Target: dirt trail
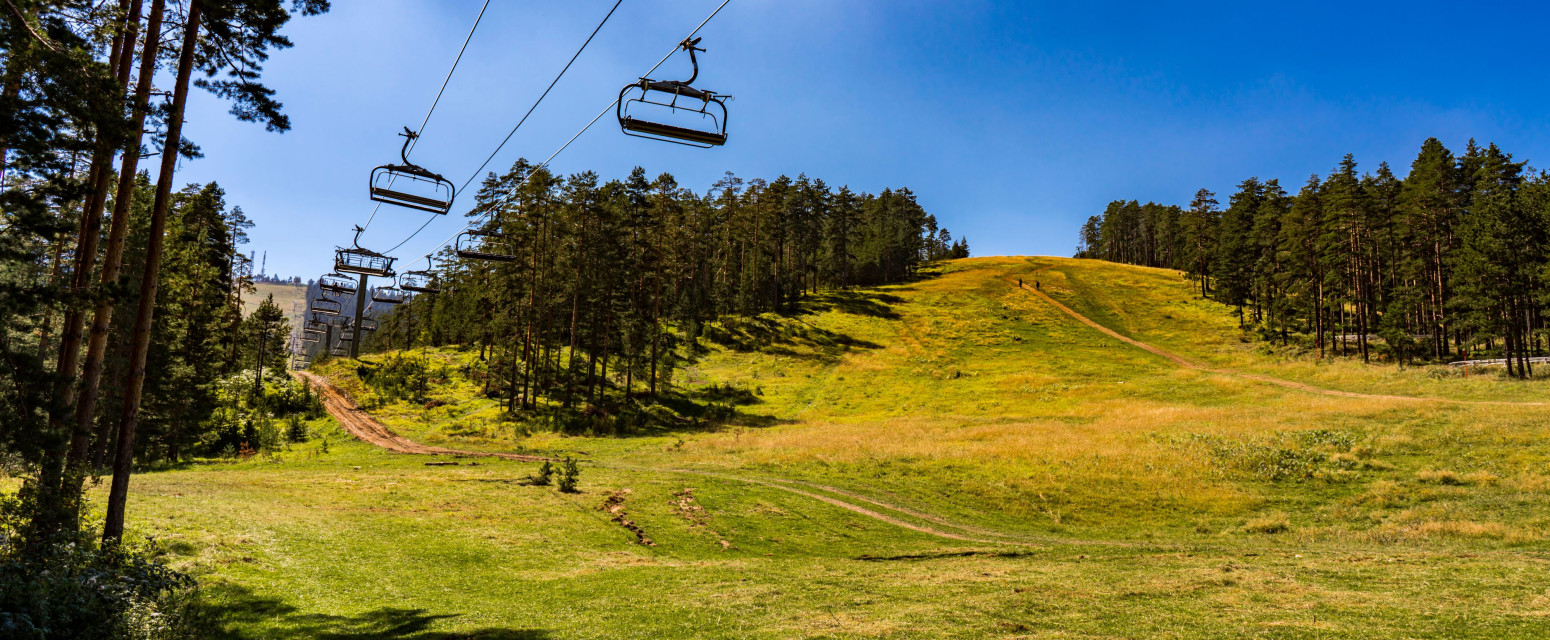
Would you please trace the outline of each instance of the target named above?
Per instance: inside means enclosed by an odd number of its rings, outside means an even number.
[[[830,487],[780,479],[751,478],[696,470],[597,465],[606,468],[636,472],[691,474],[763,486],[814,499],[869,518],[913,531],[947,539],[985,544],[1024,546],[1043,546],[1021,539],[1017,536],[952,523],[946,519]],[[542,461],[550,458],[527,455],[457,450],[420,444],[397,434],[368,413],[328,379],[309,372],[291,372],[296,376],[308,382],[321,394],[325,408],[349,433],[366,442],[399,453],[425,455],[452,455],[478,457],[493,457],[521,461]],[[826,495],[796,488],[793,484],[847,496],[892,511],[962,531],[978,534],[978,537],[914,523]]]
[[[395,433],[364,410],[350,397],[324,377],[309,372],[299,371],[292,374],[310,383],[321,395],[326,410],[351,434],[364,441],[397,453],[431,455],[454,455],[470,457],[494,457],[511,460],[536,462],[553,459],[538,456],[504,453],[464,451],[424,445],[408,439]]]
[[[1342,397],[1417,402],[1440,402],[1477,405],[1546,406],[1541,402],[1481,401],[1458,400],[1443,398],[1357,393],[1324,388],[1265,375],[1210,367],[1160,347],[1139,341],[1119,333],[1077,312],[1035,287],[1030,287],[1018,281],[1021,288],[1035,295],[1080,322],[1118,340],[1165,358],[1185,368],[1211,373],[1240,377],[1309,393]],[[1056,264],[1037,269],[1031,273],[1036,273],[1053,268]],[[1015,279],[1005,278],[1010,282]]]

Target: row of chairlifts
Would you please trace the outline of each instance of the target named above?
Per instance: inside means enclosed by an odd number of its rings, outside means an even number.
[[[732,97],[691,86],[698,77],[697,53],[706,50],[697,46],[701,38],[680,42],[680,48],[688,53],[694,70],[688,80],[656,80],[644,78],[622,88],[616,103],[616,115],[622,131],[628,135],[704,148],[724,145],[727,140],[727,111],[725,102]]]
[[[697,54],[706,50],[698,46],[700,37],[680,42],[680,49],[688,52],[693,69],[688,80],[656,80],[643,77],[621,89],[616,105],[616,115],[622,131],[628,135],[704,148],[724,145],[727,140],[727,101],[732,97],[692,86],[699,74]],[[373,168],[369,181],[369,196],[372,201],[443,215],[450,211],[457,193],[455,185],[444,177],[408,160],[407,153],[420,134],[406,126],[400,136],[405,137],[400,153],[401,164],[386,164]]]
[[[621,89],[616,105],[616,116],[622,131],[628,135],[704,148],[724,145],[727,140],[727,102],[732,97],[692,86],[699,74],[697,53],[704,52],[700,38],[682,40],[678,48],[688,53],[693,70],[688,80],[656,80],[643,77]],[[401,164],[385,164],[372,169],[369,181],[370,200],[440,215],[448,214],[458,193],[455,185],[444,177],[409,161],[407,156],[419,133],[405,126],[400,154]],[[325,293],[355,293],[356,285],[341,274],[350,273],[393,278],[393,258],[361,247],[358,241],[363,228],[357,227],[353,247],[336,249],[335,272],[319,282]],[[513,262],[519,259],[516,245],[510,238],[496,233],[470,230],[456,236],[453,252],[460,258],[492,262]],[[442,290],[434,269],[412,270],[397,276],[396,286],[379,289],[373,292],[373,302],[401,304],[414,293],[438,293]],[[337,316],[341,310],[337,301],[313,300],[314,313]]]

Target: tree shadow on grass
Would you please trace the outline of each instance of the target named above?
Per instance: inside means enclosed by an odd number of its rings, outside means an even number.
[[[846,352],[852,349],[881,349],[881,345],[809,324],[794,316],[766,314],[752,317],[726,317],[715,325],[705,327],[704,338],[730,350],[741,352],[757,352],[799,359],[815,360],[828,363],[836,362]]]
[[[905,302],[902,297],[875,290],[835,290],[814,295],[802,301],[798,306],[797,314],[802,315],[836,311],[843,313],[894,320],[902,317],[890,306]]]
[[[433,614],[421,609],[385,607],[354,616],[303,613],[295,607],[276,598],[260,596],[245,587],[233,585],[217,585],[206,588],[205,603],[199,612],[206,627],[200,637],[220,640],[292,639],[325,640],[548,640],[554,637],[552,633],[543,629],[487,628],[463,631],[434,631],[430,629],[440,621],[458,618],[456,614]]]

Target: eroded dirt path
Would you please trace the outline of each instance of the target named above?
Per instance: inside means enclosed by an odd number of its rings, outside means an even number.
[[[325,408],[341,425],[345,430],[361,440],[398,453],[429,455],[454,455],[470,457],[492,457],[520,461],[538,462],[552,459],[539,456],[505,453],[466,451],[423,445],[395,433],[360,407],[354,400],[324,377],[309,372],[293,371],[293,375],[306,381],[321,395]]]
[[[643,467],[598,465],[604,468],[635,472],[687,474],[758,485],[817,500],[868,518],[909,530],[946,539],[992,545],[1045,546],[1029,541],[1026,537],[955,524],[944,518],[830,487],[789,480],[748,477],[688,469],[662,469]],[[307,381],[321,396],[326,410],[350,433],[363,441],[398,453],[424,455],[451,455],[475,457],[494,457],[511,460],[535,462],[552,459],[539,456],[459,450],[424,445],[397,434],[359,406],[355,401],[326,378],[309,372],[293,371],[292,375]],[[913,522],[849,502],[819,491],[863,501],[881,509],[937,524],[943,528]]]
[[[1546,406],[1543,402],[1483,401],[1458,400],[1441,398],[1358,393],[1324,388],[1262,374],[1250,373],[1211,367],[1165,349],[1126,336],[1083,315],[1035,287],[1030,287],[1008,276],[1008,282],[1017,282],[1022,289],[1033,294],[1076,320],[1111,337],[1169,360],[1184,368],[1211,373],[1238,377],[1314,394],[1352,398],[1418,402],[1436,402],[1478,405],[1531,406]],[[1031,273],[1038,273],[1052,268],[1057,265],[1049,265],[1035,270]]]

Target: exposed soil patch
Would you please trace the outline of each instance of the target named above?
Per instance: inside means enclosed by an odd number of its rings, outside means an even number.
[[[655,542],[648,536],[644,530],[633,521],[628,518],[624,507],[625,499],[632,491],[627,488],[612,492],[597,509],[612,515],[611,521],[631,531],[637,538],[638,543],[647,546],[656,546]]]

